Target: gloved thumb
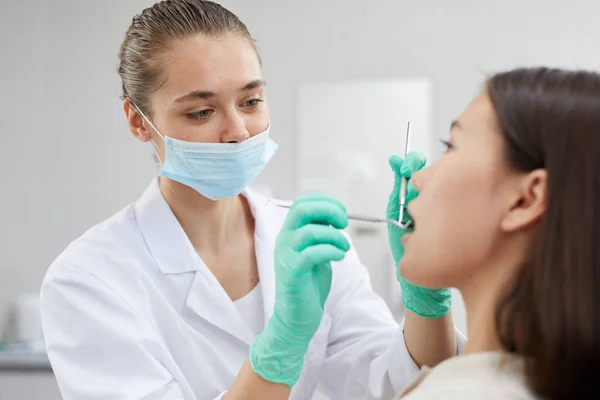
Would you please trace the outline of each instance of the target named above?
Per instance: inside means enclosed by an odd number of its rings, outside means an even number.
[[[421,169],[425,166],[427,161],[425,156],[423,153],[416,151],[409,153],[404,160],[401,165],[400,171],[400,175],[405,178],[410,179],[412,175]]]
[[[403,159],[400,157],[396,155],[392,155],[389,159],[388,161],[391,168],[394,173],[394,188],[399,190],[401,183],[402,176],[401,172],[402,172]],[[396,189],[396,195],[398,192]]]
[[[392,155],[389,159],[389,164],[392,169],[394,173],[394,184],[390,194],[388,203],[387,214],[388,218],[398,219],[399,210],[399,193],[402,179],[401,172],[403,161],[403,159],[396,155]]]

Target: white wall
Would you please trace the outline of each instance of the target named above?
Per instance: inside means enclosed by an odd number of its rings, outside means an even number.
[[[143,6],[143,2],[106,1],[2,0],[0,14],[0,129],[2,154],[0,168],[3,173],[0,204],[0,311],[8,299],[21,291],[38,291],[44,272],[54,257],[73,239],[94,223],[99,221],[135,199],[151,179],[153,167],[150,149],[140,145],[127,133],[118,95],[119,84],[116,69],[116,53],[124,32],[134,13]]]
[[[153,1],[139,0],[29,0],[2,0],[0,11],[0,105],[2,192],[0,215],[0,311],[8,299],[20,291],[37,291],[45,270],[54,257],[82,231],[135,199],[148,183],[154,171],[151,148],[137,143],[127,132],[118,97],[117,50],[131,16]],[[281,198],[294,195],[295,90],[302,82],[428,76],[434,81],[436,133],[444,137],[449,123],[476,91],[487,72],[519,65],[548,64],[557,66],[599,68],[600,4],[597,0],[506,0],[497,2],[477,0],[432,1],[284,0],[225,0],[222,4],[238,14],[254,34],[263,57],[272,113],[273,137],[281,144],[281,151],[259,182],[272,183]]]

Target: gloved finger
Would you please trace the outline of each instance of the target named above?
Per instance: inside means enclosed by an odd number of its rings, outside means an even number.
[[[290,246],[296,251],[300,252],[309,247],[321,244],[329,244],[334,246],[343,251],[348,251],[350,247],[350,243],[344,234],[339,230],[331,226],[309,224],[311,225],[306,225],[294,231],[290,236]]]
[[[407,192],[406,197],[405,210],[403,214],[403,221],[402,221],[405,225],[408,221],[412,220],[412,216],[410,214],[408,210],[408,206],[410,202],[411,201],[418,196],[418,191],[413,185],[411,180],[409,180],[407,186]]]
[[[401,175],[401,168],[403,163],[403,159],[397,155],[393,155],[389,157],[388,162],[393,171],[395,175]]]
[[[343,207],[339,203],[325,200],[314,201],[298,203],[293,207],[289,211],[284,224],[284,229],[290,230],[295,229],[308,224],[314,224],[331,225],[338,229],[343,229],[347,227],[348,223],[348,218]]]
[[[328,201],[334,203],[335,203],[345,211],[347,210],[343,203],[333,196],[325,193],[315,193],[304,194],[297,197],[293,204],[291,208],[295,207],[296,205],[301,204],[308,202],[324,201]]]
[[[419,192],[414,185],[413,186],[412,180],[409,180],[407,185],[406,200],[405,206],[407,206],[409,203],[411,201],[418,196]]]
[[[398,217],[399,201],[399,192],[402,178],[400,173],[403,162],[402,158],[396,155],[392,155],[388,160],[389,164],[392,169],[394,173],[394,183],[388,200],[387,213],[388,217],[394,217],[394,216],[389,213],[396,213],[395,217]]]
[[[300,255],[302,262],[298,262],[299,268],[299,272],[305,272],[321,264],[333,261],[340,261],[346,256],[346,252],[330,244],[320,244],[306,248]]]
[[[319,303],[321,306],[323,308],[330,292],[332,280],[332,272],[331,263],[323,263],[319,264],[316,271],[318,276],[317,280],[317,284],[319,288],[318,292],[320,293]]]
[[[394,185],[392,193],[397,195],[400,187],[402,175],[401,176],[401,171],[403,163],[403,159],[396,155],[392,155],[388,160],[389,164],[391,168],[394,173]]]
[[[408,179],[416,172],[423,168],[426,164],[426,158],[424,154],[419,152],[410,152],[406,157],[404,161],[401,166],[401,170],[400,172],[402,176]]]

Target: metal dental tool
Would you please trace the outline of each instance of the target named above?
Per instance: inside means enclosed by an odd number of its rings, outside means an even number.
[[[398,221],[393,220],[349,213],[346,214],[350,220],[354,220],[372,223],[384,223],[396,226],[401,229],[405,229],[412,226],[413,222],[409,221],[405,224],[402,223],[404,207],[406,202],[407,182],[406,178],[402,178],[399,196],[400,209],[399,212],[399,217]],[[273,199],[269,199],[266,204],[271,203],[278,207],[289,209],[292,206],[293,202]],[[407,128],[404,152],[404,158],[406,158],[410,148],[411,123],[409,120]]]
[[[374,223],[385,223],[389,224],[394,225],[402,229],[406,228],[408,226],[403,225],[397,221],[393,220],[367,216],[355,214],[347,213],[346,214],[350,220],[354,220],[367,222]],[[272,203],[278,207],[285,208],[290,208],[292,204],[288,202],[283,202],[272,200],[271,199],[267,201]]]
[[[408,221],[406,225],[402,225],[404,210],[406,201],[407,187],[407,178],[402,177],[399,196],[399,216],[398,221],[400,225],[404,228],[410,226],[412,223],[412,221]],[[411,123],[412,122],[408,121],[405,143],[404,154],[404,160],[405,160],[410,148]]]

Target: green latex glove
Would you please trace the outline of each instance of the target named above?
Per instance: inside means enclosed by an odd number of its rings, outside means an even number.
[[[401,240],[404,233],[412,231],[413,228],[402,229],[388,223],[388,237],[396,268],[397,277],[401,287],[403,303],[405,307],[418,315],[431,318],[438,318],[444,315],[451,309],[451,289],[442,289],[436,290],[423,288],[412,284],[404,280],[400,274],[398,266],[400,261],[404,254],[404,247]],[[402,177],[408,179],[406,200],[403,215],[403,224],[411,219],[406,208],[411,200],[417,196],[418,192],[410,180],[412,174],[423,168],[426,163],[425,155],[417,152],[410,152],[404,161],[398,156],[390,156],[389,163],[395,174],[394,186],[389,198],[387,209],[387,219],[397,220],[399,216],[399,194]]]
[[[313,194],[299,197],[289,210],[283,227],[276,240],[275,249],[275,265],[276,287],[274,313],[261,334],[257,337],[250,350],[250,361],[254,371],[267,381],[286,384],[291,387],[297,382],[302,369],[306,352],[310,341],[320,325],[324,310],[324,305],[330,291],[332,279],[331,262],[342,260],[350,247],[348,240],[341,232],[348,224],[345,207],[332,197],[321,194]]]

